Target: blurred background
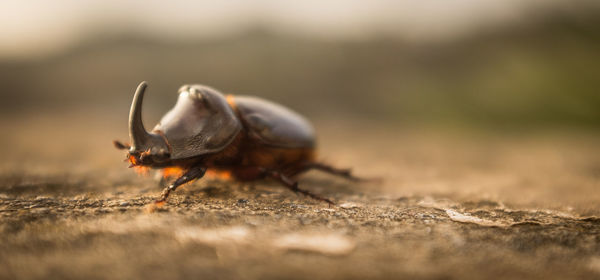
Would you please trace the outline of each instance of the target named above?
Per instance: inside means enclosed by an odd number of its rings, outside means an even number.
[[[144,118],[153,123],[174,104],[176,91],[183,83],[202,83],[229,93],[255,95],[281,102],[315,119],[358,119],[410,126],[420,125],[519,130],[569,128],[596,130],[600,128],[600,83],[598,67],[600,60],[600,2],[587,0],[425,1],[349,1],[304,1],[297,3],[274,1],[93,1],[9,1],[0,3],[0,110],[4,120],[79,112],[85,116],[116,117],[125,129],[128,108],[136,85],[144,79],[150,84]]]
[[[600,195],[590,196],[599,187],[600,161],[597,142],[600,129],[600,2],[581,0],[514,0],[492,1],[462,0],[428,1],[303,1],[295,3],[276,1],[92,1],[56,0],[8,1],[0,3],[0,124],[4,132],[0,142],[4,158],[0,163],[1,179],[8,188],[37,179],[63,184],[65,176],[104,189],[98,180],[104,180],[108,188],[124,178],[135,178],[122,162],[123,152],[112,148],[112,139],[128,140],[127,117],[134,90],[141,80],[150,82],[143,115],[149,129],[175,104],[177,88],[186,83],[203,83],[227,93],[254,95],[279,102],[307,116],[316,126],[323,159],[340,166],[351,166],[362,173],[386,177],[388,192],[401,195],[468,193],[518,201],[526,197],[526,203],[555,200],[558,206],[573,194],[572,204],[594,206]],[[85,180],[95,173],[99,178]]]

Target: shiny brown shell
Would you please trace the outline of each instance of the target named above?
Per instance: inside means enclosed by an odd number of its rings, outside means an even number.
[[[231,143],[244,126],[251,138],[265,145],[280,148],[311,148],[315,146],[314,130],[308,121],[298,114],[278,104],[254,97],[240,96],[231,96],[233,102],[229,104],[226,97],[215,89],[201,85],[185,85],[180,88],[179,97],[175,106],[165,115],[154,129],[153,133],[162,134],[168,144],[171,159],[183,159],[221,151]]]
[[[183,159],[220,151],[228,145],[241,130],[242,126],[226,99],[221,93],[209,87],[201,85],[184,85],[179,90],[179,97],[174,108],[165,115],[153,131],[163,135],[167,140],[171,159]]]
[[[315,141],[314,130],[310,123],[300,115],[287,108],[275,103],[254,97],[244,96],[235,96],[234,101],[243,123],[248,128],[250,136],[269,146],[284,148],[311,148],[315,146]]]

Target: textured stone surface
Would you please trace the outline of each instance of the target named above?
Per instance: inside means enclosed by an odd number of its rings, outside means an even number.
[[[208,179],[188,185],[177,191],[166,205],[150,213],[147,206],[161,191],[152,176],[138,176],[122,162],[123,155],[109,145],[113,137],[124,137],[120,130],[93,132],[85,127],[75,127],[56,133],[38,120],[18,127],[7,126],[11,136],[2,140],[3,147],[8,147],[0,176],[0,279],[90,278],[201,279],[296,279],[307,278],[340,279],[387,278],[452,279],[526,278],[533,279],[587,279],[600,277],[600,213],[599,200],[600,156],[599,137],[592,135],[547,135],[511,136],[431,133],[410,131],[397,132],[385,127],[321,124],[321,154],[326,161],[341,166],[353,166],[357,174],[384,177],[382,184],[355,184],[315,172],[301,176],[301,186],[340,202],[332,207],[294,194],[272,182],[241,184]],[[44,132],[59,138],[40,147],[31,138]],[[90,131],[82,141],[72,141],[83,131]],[[96,127],[107,124],[99,120]]]

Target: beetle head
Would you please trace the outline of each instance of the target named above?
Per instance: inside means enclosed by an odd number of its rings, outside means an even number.
[[[169,152],[167,144],[163,136],[158,133],[151,133],[146,131],[142,121],[142,103],[147,83],[142,81],[137,88],[132,103],[129,116],[129,134],[132,145],[129,149],[129,159],[132,165],[145,165],[143,166],[159,165],[169,160]]]

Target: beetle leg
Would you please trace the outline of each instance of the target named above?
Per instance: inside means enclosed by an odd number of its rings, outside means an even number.
[[[190,169],[180,177],[176,179],[173,183],[168,186],[162,191],[160,199],[157,200],[156,203],[160,203],[165,202],[171,192],[176,190],[180,186],[195,179],[198,179],[203,177],[206,171],[206,168],[197,166]]]
[[[314,194],[307,190],[301,189],[298,186],[298,182],[294,181],[282,173],[277,171],[264,169],[260,169],[267,175],[277,180],[289,189],[297,193],[300,193],[317,200],[321,201],[326,202],[330,205],[334,205],[334,202],[326,198]]]
[[[363,182],[375,180],[379,179],[370,179],[357,177],[352,174],[351,169],[340,169],[323,163],[315,162],[310,162],[306,163],[298,173],[305,172],[311,169],[319,170],[327,173],[345,178],[352,181],[359,182]]]

